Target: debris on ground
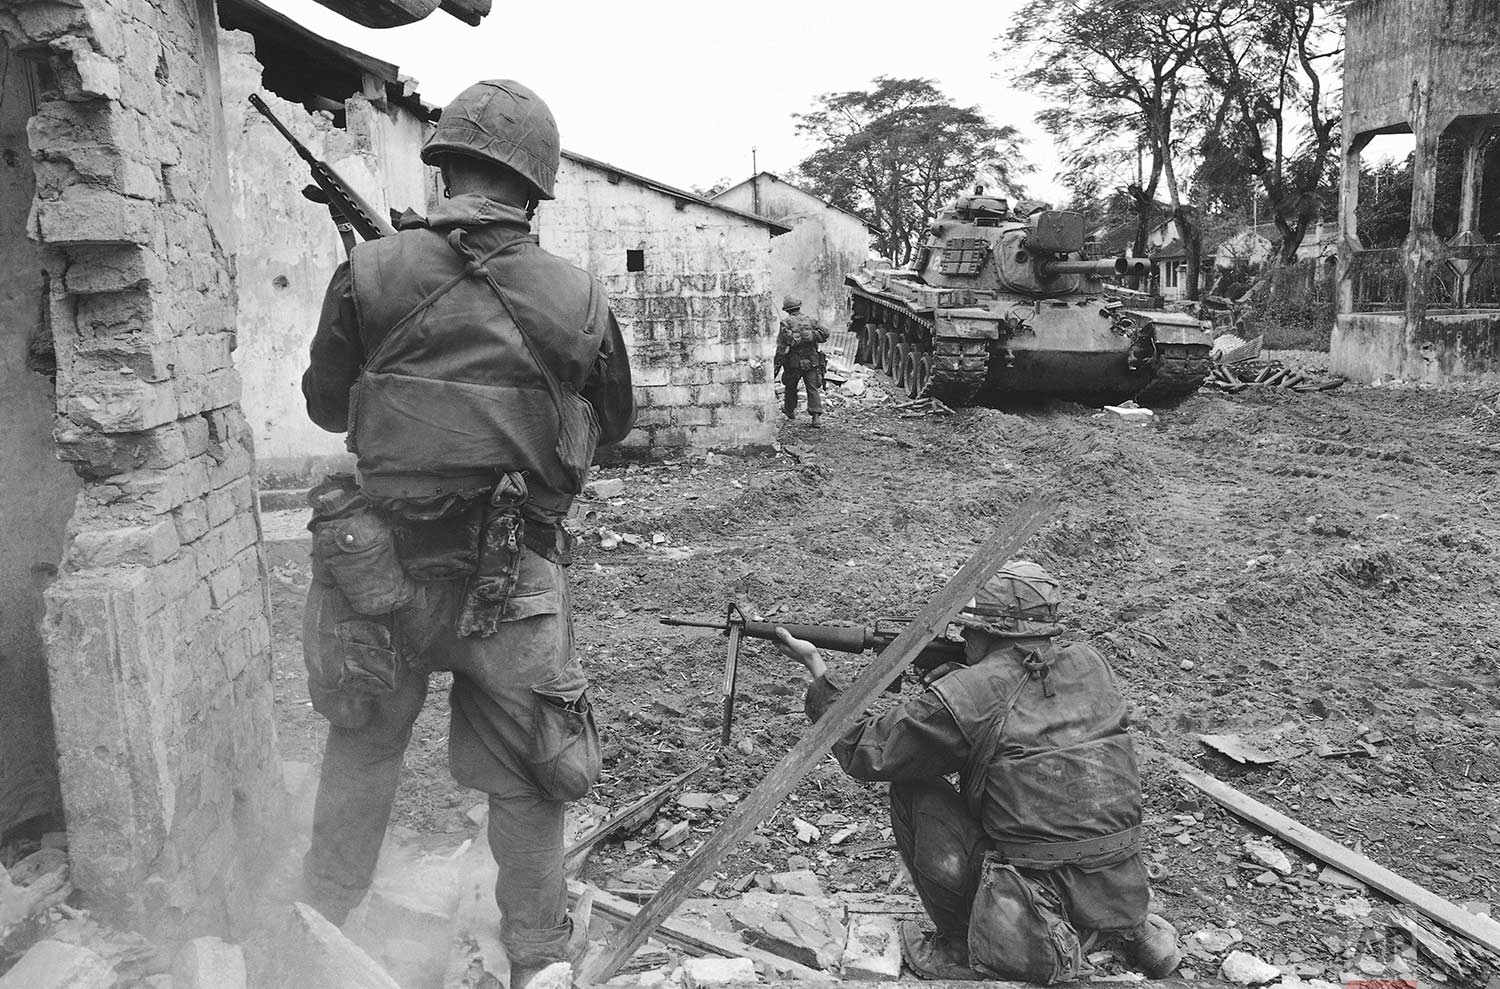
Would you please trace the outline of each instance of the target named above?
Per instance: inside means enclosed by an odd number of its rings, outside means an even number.
[[[1204,385],[1234,394],[1252,386],[1285,389],[1300,392],[1330,391],[1345,385],[1345,379],[1337,375],[1315,375],[1294,370],[1275,362],[1243,361],[1237,364],[1216,363]]]

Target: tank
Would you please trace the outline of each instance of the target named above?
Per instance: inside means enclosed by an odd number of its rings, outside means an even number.
[[[853,296],[851,328],[859,341],[857,360],[889,373],[911,398],[934,397],[952,406],[1049,396],[1099,405],[1133,399],[1144,405],[1169,404],[1194,392],[1210,373],[1211,325],[1187,313],[1166,311],[1155,296],[1110,284],[1105,279],[1150,274],[1152,261],[1141,258],[1084,259],[1085,221],[1081,213],[1042,209],[1020,219],[1003,199],[978,193],[960,198],[938,214],[910,269],[869,266],[845,278]]]

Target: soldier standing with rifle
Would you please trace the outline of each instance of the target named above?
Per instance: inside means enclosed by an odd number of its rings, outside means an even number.
[[[303,385],[310,417],[327,431],[347,431],[359,477],[334,476],[313,490],[314,576],[305,617],[304,644],[313,704],[330,722],[304,876],[305,896],[332,921],[341,924],[369,887],[395,795],[402,758],[434,670],[452,671],[449,761],[456,780],[489,794],[488,838],[501,872],[496,891],[515,989],[552,961],[574,960],[584,945],[569,916],[562,860],[564,805],[586,793],[600,770],[600,753],[583,670],[573,647],[567,567],[571,539],[561,526],[599,444],[620,441],[633,426],[634,404],[624,343],[602,287],[585,272],[539,249],[528,223],[540,199],[551,199],[561,152],[556,124],[545,102],[519,83],[503,80],[473,84],[447,107],[420,157],[441,170],[446,198],[426,220],[407,220],[399,233],[355,246],[330,283]]]
[[[783,413],[789,421],[794,418],[798,402],[798,384],[804,385],[807,392],[807,406],[813,428],[820,428],[826,358],[819,349],[819,344],[829,339],[829,331],[812,318],[801,314],[801,299],[788,295],[783,302],[783,310],[787,315],[781,322],[775,356],[775,369],[781,371],[784,389]]]
[[[1002,977],[1049,984],[1079,976],[1097,939],[1115,939],[1131,963],[1153,979],[1169,975],[1180,962],[1175,929],[1148,909],[1149,891],[1140,856],[1141,789],[1123,701],[1104,657],[1084,642],[1056,642],[1059,586],[1038,564],[1015,560],[993,575],[959,614],[968,664],[935,670],[928,690],[881,716],[868,715],[848,731],[832,750],[845,772],[855,779],[889,781],[892,826],[898,849],[936,931],[923,936],[913,924],[902,928],[903,949],[910,967],[923,978],[948,980]],[[806,715],[815,723],[839,696],[816,647],[779,629],[779,650],[804,665],[813,678],[806,695]],[[962,786],[956,791],[944,777],[957,773]]]

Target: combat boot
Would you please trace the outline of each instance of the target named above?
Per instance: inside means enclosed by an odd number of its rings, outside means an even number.
[[[1164,978],[1176,970],[1181,961],[1177,933],[1173,925],[1154,912],[1134,928],[1122,935],[1123,946],[1128,962],[1152,980]]]
[[[821,416],[815,414],[811,416],[811,427],[816,429],[821,427]]]
[[[986,977],[969,966],[967,938],[966,933],[923,932],[917,922],[902,922],[900,929],[902,952],[908,966],[920,979],[936,981],[982,981]]]
[[[782,412],[783,416],[789,421],[794,420],[795,416],[794,410],[783,407]]]

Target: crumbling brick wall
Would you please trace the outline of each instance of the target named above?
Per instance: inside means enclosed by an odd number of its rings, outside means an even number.
[[[230,359],[235,340],[235,294],[212,0],[12,0],[0,9],[0,33],[10,47],[44,64],[42,100],[28,130],[37,186],[29,227],[51,285],[49,312],[57,356],[57,449],[85,481],[69,529],[59,576],[47,591],[46,646],[74,883],[104,916],[154,933],[181,934],[231,927],[259,870],[255,861],[280,793],[271,696],[268,605],[258,551],[250,434],[238,407],[240,382]]]
[[[623,445],[665,454],[686,448],[737,447],[769,444],[774,434],[772,364],[778,320],[771,288],[768,228],[744,217],[673,197],[565,154],[557,180],[557,199],[540,206],[537,225],[541,246],[589,270],[603,281],[623,330],[630,355],[639,411],[636,428]],[[643,270],[630,272],[632,250]]]

